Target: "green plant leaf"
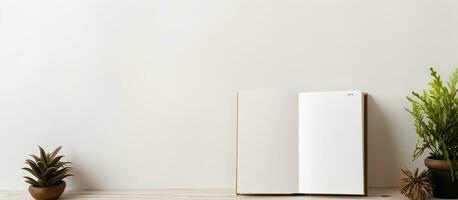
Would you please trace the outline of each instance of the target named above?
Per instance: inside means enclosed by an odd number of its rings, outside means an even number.
[[[33,157],[35,162],[42,161],[42,159],[41,159],[35,155],[31,155],[29,156]]]
[[[35,162],[29,159],[28,159],[24,162],[30,166],[31,170],[33,170],[37,175],[37,177],[41,177],[42,173]]]
[[[71,168],[69,167],[65,167],[67,168],[63,168],[55,172],[54,176],[58,176],[64,174],[66,174],[71,171]]]
[[[51,160],[52,159],[57,156],[62,147],[63,146],[60,146],[54,150],[50,155]]]
[[[57,168],[55,167],[50,167],[50,169],[49,167],[43,175],[44,178],[47,179],[52,175],[53,175],[57,172]]]
[[[45,173],[46,169],[47,171],[47,167],[45,163],[45,162],[40,161],[38,162],[37,163],[38,169],[40,170],[41,174]]]
[[[43,161],[46,166],[48,162],[47,158],[47,155],[43,148],[41,146],[37,146],[39,147],[40,155],[40,157]]]
[[[46,187],[55,185],[60,183],[65,177],[73,176],[70,172],[72,168],[68,165],[72,164],[70,162],[62,161],[64,157],[63,155],[57,155],[61,149],[61,147],[56,148],[52,153],[47,153],[44,149],[39,146],[39,152],[40,156],[32,155],[30,156],[35,160],[28,159],[24,162],[30,167],[21,168],[36,177],[36,180],[29,177],[24,177],[26,182],[35,186],[40,187]]]
[[[26,176],[22,177],[25,178],[27,183],[28,183],[34,186],[40,187],[41,186],[38,182],[31,178]]]
[[[67,165],[71,164],[71,162],[62,162],[60,161],[58,162],[53,166],[59,169],[61,167],[65,167]]]
[[[27,171],[31,174],[37,178],[38,178],[42,177],[37,173],[31,169],[29,168],[23,167],[25,168],[21,168],[26,171]]]
[[[415,130],[419,138],[415,147],[413,155],[413,161],[424,153],[426,149],[430,149],[430,155],[437,159],[441,159],[446,160],[451,169],[453,179],[458,178],[457,170],[458,166],[455,161],[458,159],[458,97],[457,99],[458,90],[457,86],[458,80],[458,68],[455,68],[448,78],[448,81],[444,84],[439,74],[432,67],[429,69],[432,77],[432,81],[428,83],[429,89],[424,91],[423,89],[421,93],[411,92],[411,96],[407,96],[407,101],[411,104],[411,108],[404,108],[408,113],[413,116]]]
[[[48,164],[48,166],[55,166],[55,164],[61,160],[64,156],[56,156],[56,157],[51,159]]]
[[[53,186],[60,183],[63,179],[67,177],[72,176],[72,174],[62,174],[60,175],[59,175],[53,178],[49,181],[50,186]]]

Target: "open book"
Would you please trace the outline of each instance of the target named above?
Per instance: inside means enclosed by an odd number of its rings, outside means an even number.
[[[331,194],[354,195],[366,195],[367,191],[366,168],[366,103],[367,95],[360,91],[286,93],[256,91],[238,92],[237,115],[237,182],[236,188],[237,194]]]

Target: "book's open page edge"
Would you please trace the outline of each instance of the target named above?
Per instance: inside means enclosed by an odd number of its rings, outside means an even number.
[[[298,193],[307,194],[330,194],[361,195],[365,195],[365,151],[364,118],[364,94],[360,91],[344,91],[340,92],[325,92],[299,93],[299,138],[298,142],[299,154],[299,166],[298,170],[299,178],[299,189]]]

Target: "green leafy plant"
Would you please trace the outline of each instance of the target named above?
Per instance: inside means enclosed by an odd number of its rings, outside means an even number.
[[[458,159],[458,104],[457,93],[458,69],[455,69],[449,77],[448,83],[444,84],[441,78],[433,68],[430,69],[433,80],[428,83],[430,90],[423,90],[421,94],[416,92],[412,92],[412,96],[408,96],[407,99],[411,104],[411,109],[406,109],[414,118],[414,124],[416,132],[419,137],[413,156],[413,160],[417,159],[426,149],[430,149],[430,155],[435,159],[445,160],[450,167],[453,180],[458,178],[457,157]]]
[[[40,152],[39,156],[33,155],[29,155],[34,159],[28,159],[24,162],[29,166],[22,169],[27,171],[35,177],[35,179],[27,176],[24,176],[26,182],[36,187],[48,187],[57,185],[61,183],[65,177],[74,176],[69,172],[71,171],[70,162],[61,161],[64,156],[58,154],[62,147],[59,147],[50,153],[45,152],[39,145],[38,147]]]

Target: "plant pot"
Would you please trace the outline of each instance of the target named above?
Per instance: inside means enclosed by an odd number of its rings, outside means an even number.
[[[424,160],[426,166],[428,167],[432,174],[433,188],[433,196],[440,198],[446,198],[451,199],[458,198],[458,180],[452,181],[451,173],[450,168],[446,161],[442,160],[438,160],[431,157],[429,157]]]
[[[48,187],[35,187],[31,185],[29,187],[29,192],[34,199],[39,200],[55,200],[59,198],[61,196],[65,189],[66,184],[63,180],[59,185]]]

